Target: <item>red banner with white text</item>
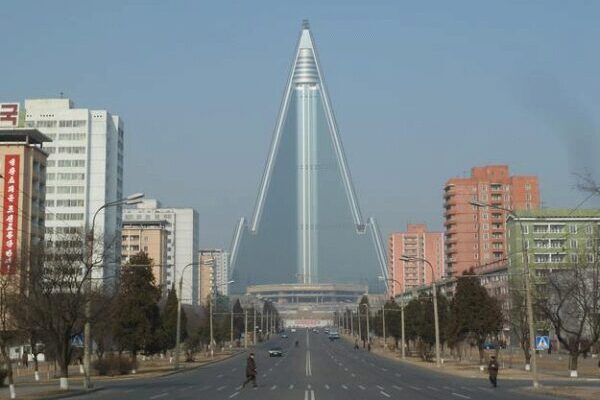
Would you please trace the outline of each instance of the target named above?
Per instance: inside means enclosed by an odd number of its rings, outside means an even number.
[[[17,256],[18,218],[19,197],[20,159],[20,155],[5,155],[3,182],[4,180],[4,197],[2,215],[3,220],[2,237],[2,250],[0,266],[0,275],[8,275],[15,274],[16,270]]]

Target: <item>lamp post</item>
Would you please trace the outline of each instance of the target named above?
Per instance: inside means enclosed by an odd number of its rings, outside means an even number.
[[[179,369],[180,352],[181,330],[181,325],[182,295],[183,279],[184,273],[187,268],[191,266],[198,265],[198,263],[189,263],[183,267],[180,277],[179,284],[179,291],[177,311],[176,341],[175,365],[174,366],[175,370]]]
[[[404,302],[404,297],[402,294],[401,299],[401,339],[402,343],[401,352],[401,356],[404,360],[405,358],[405,331]],[[391,281],[401,286],[400,282],[392,278],[386,278],[382,276],[378,276],[380,280],[384,280]],[[384,328],[385,330],[385,325]]]
[[[523,255],[525,273],[524,274],[526,298],[526,305],[528,321],[529,343],[531,358],[532,384],[534,388],[538,388],[539,384],[536,355],[535,350],[535,341],[534,318],[532,299],[530,276],[530,271],[528,259],[527,248],[525,240],[525,230],[521,219],[515,214],[514,210],[507,208],[495,205],[477,201],[471,201],[470,205],[480,208],[490,208],[505,211],[517,221],[519,225],[521,233],[521,243]]]
[[[99,212],[109,207],[124,205],[124,204],[131,205],[141,202],[145,193],[136,193],[115,201],[106,203],[97,209],[93,215],[91,228],[87,233],[88,250],[87,253],[87,262],[84,280],[85,278],[84,291],[87,293],[84,311],[85,320],[84,327],[84,355],[83,359],[84,369],[84,379],[83,383],[84,389],[92,389],[90,374],[91,356],[91,303],[92,277],[94,245],[94,237],[95,221]]]
[[[430,267],[432,275],[432,284],[433,298],[435,330],[436,364],[439,368],[441,366],[440,345],[439,320],[437,301],[437,290],[435,282],[435,274],[433,266],[429,261],[423,258],[408,256],[404,255],[399,258],[402,261],[411,262],[420,261],[426,263]]]
[[[350,320],[350,324],[351,336],[354,337],[354,332],[353,317],[353,313],[352,309],[350,309],[350,314],[349,316]]]
[[[370,344],[370,328],[369,323],[370,325],[369,318],[370,314],[369,305],[368,303],[363,303],[359,305],[359,309],[361,305],[362,306],[365,306],[366,310],[366,331],[367,343]]]
[[[383,348],[386,349],[386,333],[385,314],[385,302],[382,306],[382,324],[383,342]]]
[[[362,331],[360,317],[360,306],[358,306],[357,309],[357,316],[358,330],[359,340],[363,341],[362,340]]]

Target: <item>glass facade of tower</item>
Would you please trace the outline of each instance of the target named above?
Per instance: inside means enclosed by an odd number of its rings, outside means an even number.
[[[236,232],[232,250],[232,279],[236,282],[231,290],[235,293],[243,292],[248,285],[275,283],[368,283],[371,289],[383,288],[377,277],[386,274],[385,259],[377,227],[372,219],[363,223],[357,202],[329,100],[324,86],[310,30],[305,26],[301,33],[299,43],[258,197],[255,213],[250,225],[242,220]]]

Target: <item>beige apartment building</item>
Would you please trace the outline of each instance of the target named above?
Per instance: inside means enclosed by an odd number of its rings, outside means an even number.
[[[122,264],[127,263],[131,257],[136,255],[141,252],[145,252],[153,261],[153,266],[152,268],[156,283],[164,292],[168,289],[166,282],[167,260],[167,234],[166,221],[158,220],[154,221],[150,220],[141,220],[137,221],[127,221],[123,223],[122,230],[122,246],[121,250],[122,256]]]
[[[213,250],[199,250],[199,280],[198,284],[199,290],[199,295],[198,304],[206,304],[208,298],[212,295],[215,284],[217,256]]]
[[[27,268],[35,262],[36,247],[43,245],[45,229],[46,160],[48,155],[43,148],[43,143],[52,141],[36,129],[12,128],[0,128],[0,194],[2,202],[0,226],[1,238],[0,277],[21,276],[22,268]]]

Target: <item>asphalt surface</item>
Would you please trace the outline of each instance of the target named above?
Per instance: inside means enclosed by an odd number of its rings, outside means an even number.
[[[110,399],[222,399],[324,400],[329,399],[408,399],[412,400],[429,399],[487,399],[549,399],[544,396],[527,396],[517,390],[529,384],[523,381],[503,381],[500,373],[498,388],[492,388],[487,380],[454,377],[400,363],[374,355],[362,349],[354,350],[351,344],[342,340],[331,342],[324,333],[314,334],[301,329],[296,333],[289,333],[289,339],[275,338],[258,346],[255,351],[258,374],[258,388],[247,387],[241,388],[245,373],[246,354],[241,354],[224,361],[181,373],[154,379],[143,379],[114,382],[98,383],[102,390],[78,398],[99,400]],[[285,355],[280,358],[268,358],[267,350],[274,346],[281,346]],[[294,345],[296,339],[301,343],[297,349]]]

